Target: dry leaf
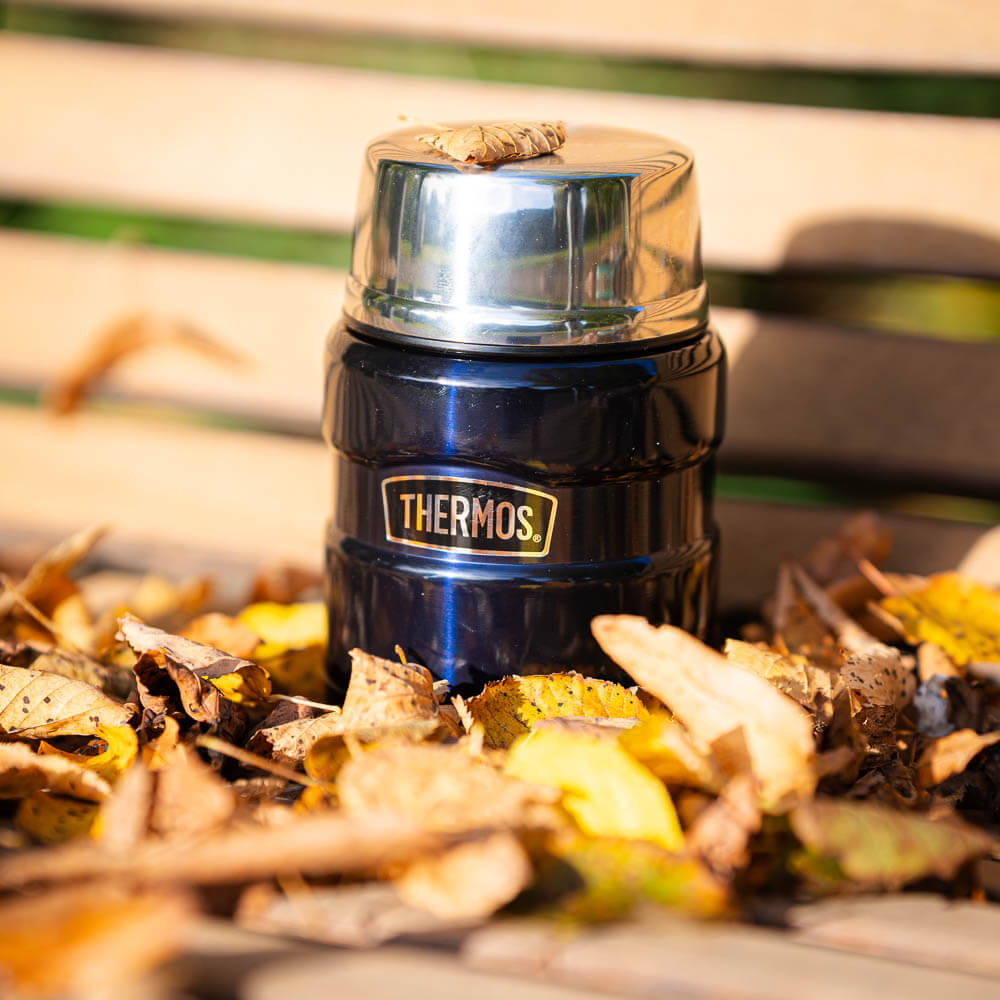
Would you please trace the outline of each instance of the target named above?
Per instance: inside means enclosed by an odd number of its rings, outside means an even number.
[[[961,677],[963,673],[940,647],[930,642],[922,642],[918,648],[917,655],[918,678],[922,683],[928,681],[934,676],[953,677]]]
[[[210,646],[237,658],[248,659],[261,644],[261,637],[239,619],[213,611],[192,620],[180,631],[180,635],[202,645]]]
[[[92,802],[101,802],[110,795],[110,786],[106,780],[98,774],[75,763],[58,757],[35,754],[26,744],[15,743],[2,743],[0,747],[0,798],[20,798],[33,792],[45,790]]]
[[[118,699],[125,700],[135,691],[134,679],[131,670],[105,664],[83,653],[31,642],[0,640],[0,664],[31,668],[84,682]]]
[[[305,770],[310,777],[323,782],[333,781],[347,760],[372,747],[398,743],[407,744],[419,743],[435,734],[439,728],[436,720],[417,720],[396,726],[378,727],[328,735],[316,740],[308,750],[305,760]]]
[[[962,772],[981,751],[1000,742],[1000,732],[980,734],[971,729],[961,729],[932,741],[923,752],[917,763],[918,779],[922,787],[929,787],[940,783],[949,777]]]
[[[604,615],[593,620],[592,631],[604,651],[645,689],[661,700],[686,727],[696,746],[706,753],[723,738],[741,730],[765,809],[779,812],[801,798],[810,796],[815,788],[813,727],[811,717],[797,704],[750,671],[731,662],[690,635],[672,626],[654,627],[640,617],[625,615]]]
[[[245,607],[238,615],[238,620],[262,638],[262,643],[253,654],[253,659],[268,670],[275,690],[318,700],[324,699],[326,691],[325,653],[327,636],[327,615],[325,603],[319,602],[281,604],[270,602],[262,602]]]
[[[672,851],[680,851],[684,845],[684,837],[668,792],[662,783],[616,742],[558,730],[539,730],[519,739],[511,748],[504,772],[525,781],[557,788],[563,792],[562,805],[584,832],[591,835],[646,840]]]
[[[474,758],[455,745],[427,744],[391,744],[374,748],[347,762],[338,773],[337,788],[346,815],[360,817],[376,813],[388,813],[429,830],[449,832],[503,828],[553,826],[559,822],[551,804],[559,795],[550,789],[531,785],[504,774],[481,758]]]
[[[962,865],[995,849],[997,841],[985,832],[958,820],[935,820],[870,803],[830,799],[818,799],[795,808],[789,815],[792,830],[807,849],[836,861],[844,875],[859,887],[876,886],[898,888],[911,881],[933,875],[944,879],[951,878]]]
[[[99,812],[98,804],[37,790],[21,800],[15,815],[15,822],[33,841],[43,844],[56,844],[90,833]]]
[[[691,853],[702,858],[712,871],[728,876],[749,862],[748,844],[751,836],[760,829],[762,817],[758,804],[758,791],[750,775],[739,775],[730,781],[722,790],[718,798],[698,815],[687,834],[687,845]]]
[[[108,531],[108,525],[95,525],[81,530],[47,551],[35,561],[21,582],[15,588],[16,594],[35,604],[40,603],[48,590],[54,583],[63,579],[69,570],[87,556],[94,547]],[[9,592],[0,592],[0,620],[6,617],[16,605],[16,595]]]
[[[908,641],[915,644],[924,641],[934,642],[959,666],[975,661],[1000,661],[1000,593],[955,573],[945,573],[930,578],[922,588],[908,591],[905,595],[885,597],[881,602],[881,607],[899,621],[902,633]]]
[[[446,920],[472,920],[487,917],[512,900],[531,882],[533,871],[528,856],[516,836],[505,830],[480,839],[457,845],[437,855],[432,855],[415,860],[393,881],[399,894],[406,903]]]
[[[426,668],[418,664],[391,661],[354,649],[350,653],[352,667],[350,679],[343,706],[342,719],[346,729],[390,726],[409,721],[438,718],[438,706],[433,689],[433,677]]]
[[[462,163],[486,165],[495,165],[506,162],[536,157],[554,152],[566,141],[565,123],[558,122],[512,122],[479,124],[456,128],[445,128],[437,132],[417,136],[417,140]]]
[[[858,559],[865,558],[877,566],[887,558],[892,546],[892,531],[874,511],[862,511],[847,519],[840,527],[835,535],[818,542],[803,560],[803,564],[810,577],[823,587],[856,574]]]
[[[107,781],[113,783],[132,765],[138,754],[138,740],[135,732],[128,724],[119,726],[98,726],[93,736],[105,743],[105,748],[95,754],[70,753],[43,742],[38,749],[41,754],[54,755],[97,773]]]
[[[125,724],[133,715],[132,706],[122,705],[91,685],[54,674],[32,669],[0,665],[0,732],[17,735],[23,738],[49,738],[60,735],[93,735],[99,726],[115,726]]]
[[[807,661],[787,657],[775,651],[734,639],[727,639],[724,648],[725,656],[730,660],[750,670],[810,711],[832,700],[843,686],[839,677],[820,667],[814,666]]]
[[[83,356],[59,374],[48,388],[46,394],[49,406],[58,414],[67,414],[77,409],[98,382],[112,369],[129,356],[155,345],[176,345],[229,367],[246,365],[246,357],[218,341],[187,320],[143,311],[125,315],[103,326],[90,342]]]
[[[509,747],[514,740],[528,732],[534,722],[544,719],[568,717],[643,719],[648,713],[635,694],[615,683],[583,677],[576,672],[545,675],[511,676],[487,685],[483,692],[465,703],[472,719],[483,724],[486,746],[500,749]]]
[[[179,745],[169,756],[165,765],[157,773],[149,825],[153,830],[167,836],[202,835],[222,826],[232,815],[236,806],[236,797],[231,786],[200,760],[194,751]]]
[[[718,792],[725,783],[725,775],[712,754],[700,751],[692,742],[682,725],[664,711],[651,713],[648,718],[629,731],[618,736],[620,743],[629,753],[667,784],[703,789],[710,792]]]
[[[322,738],[339,734],[345,731],[340,711],[327,713],[313,718],[297,719],[274,726],[258,729],[247,743],[247,749],[290,767],[297,767],[303,763],[311,747]]]
[[[0,919],[5,930],[0,937],[0,980],[20,998],[58,997],[73,1000],[131,994],[131,988],[144,973],[182,949],[195,908],[188,896],[175,890],[153,894],[133,894],[113,886],[91,884],[83,887],[55,890],[41,895],[9,900],[0,906]]]

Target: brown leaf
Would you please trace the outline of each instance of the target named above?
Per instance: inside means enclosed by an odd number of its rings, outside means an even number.
[[[456,128],[445,128],[437,132],[417,136],[417,140],[462,163],[492,165],[549,154],[561,147],[566,139],[565,123],[558,122],[511,122],[480,124]]]
[[[892,545],[892,531],[874,511],[862,511],[852,516],[841,525],[836,534],[817,543],[802,562],[809,575],[823,587],[856,574],[858,559],[865,558],[877,566],[889,555]]]
[[[434,719],[438,718],[438,706],[433,689],[433,677],[426,668],[418,664],[397,662],[374,656],[359,649],[352,649],[350,653],[352,668],[351,675],[342,710],[342,718],[345,729],[355,729],[390,726],[413,720]]]
[[[152,830],[167,836],[185,836],[205,834],[224,825],[236,808],[236,798],[231,786],[209,767],[189,747],[179,746],[168,757],[166,763],[157,773],[149,823]]]
[[[399,894],[405,902],[445,920],[471,920],[489,916],[516,897],[532,880],[532,867],[527,855],[516,836],[507,831],[500,831],[483,838],[458,845],[436,855],[429,855],[415,860],[393,881]]]
[[[341,767],[337,780],[337,787],[345,814],[357,817],[380,813],[390,814],[430,830],[446,832],[518,827],[549,826],[557,821],[550,804],[560,797],[554,790],[531,785],[505,775],[483,759],[470,756],[457,746],[436,744],[391,744],[370,749]]]
[[[932,741],[923,752],[917,763],[918,779],[922,787],[929,787],[940,783],[949,777],[963,771],[980,752],[1000,741],[1000,731],[983,734],[979,734],[971,729],[961,729]]]
[[[724,650],[726,658],[749,669],[808,710],[815,711],[819,703],[831,702],[843,685],[839,677],[820,667],[814,666],[807,661],[787,657],[777,652],[734,639],[727,639]]]
[[[131,706],[121,704],[91,685],[54,674],[32,669],[0,665],[0,732],[17,735],[24,738],[49,738],[60,735],[93,735],[99,726],[116,726],[128,722],[133,713]]]
[[[45,790],[92,802],[100,802],[107,798],[111,789],[107,781],[98,774],[80,765],[56,756],[35,754],[27,745],[17,743],[0,744],[0,798],[20,798],[33,792]]]
[[[486,686],[482,693],[465,702],[473,721],[483,724],[486,746],[499,749],[508,748],[513,741],[528,732],[537,720],[567,717],[634,719],[644,718],[648,713],[635,694],[616,683],[590,678],[573,672],[567,673],[507,677]]]
[[[60,373],[49,386],[46,393],[48,404],[57,414],[67,414],[77,409],[98,382],[127,357],[155,345],[179,346],[209,359],[232,367],[246,365],[246,356],[221,343],[187,320],[142,311],[125,315],[106,324],[94,336],[83,355]]]
[[[748,846],[750,837],[760,829],[762,817],[758,804],[758,793],[753,779],[747,775],[741,775],[731,780],[722,790],[718,798],[699,814],[686,835],[687,847],[691,853],[702,858],[709,867],[718,874],[727,876],[746,865],[749,861]]]
[[[705,753],[721,740],[741,731],[765,809],[780,811],[801,798],[810,796],[815,788],[813,726],[808,713],[753,672],[731,662],[690,635],[672,626],[654,627],[640,617],[625,615],[604,615],[593,620],[592,630],[603,650],[644,688],[660,699],[686,727],[696,745]]]
[[[27,667],[84,682],[120,700],[126,700],[136,690],[131,670],[105,664],[84,653],[62,649],[45,644],[12,640],[0,640],[0,664],[21,667]]]
[[[959,669],[951,658],[936,644],[929,642],[922,642],[918,648],[917,653],[917,664],[919,681],[926,682],[933,676],[956,677],[963,677],[963,671]]]
[[[343,733],[345,729],[340,712],[331,712],[312,718],[298,719],[257,730],[247,743],[247,750],[269,757],[279,763],[292,767],[300,766],[311,748],[319,739]]]
[[[131,994],[137,979],[182,948],[195,908],[189,896],[175,890],[153,894],[130,892],[115,886],[92,885],[54,890],[41,895],[7,900],[0,907],[0,919],[5,930],[0,937],[0,981],[20,998],[49,997],[77,998]]]

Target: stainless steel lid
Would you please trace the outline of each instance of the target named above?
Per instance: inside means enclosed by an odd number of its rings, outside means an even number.
[[[458,346],[541,349],[639,341],[683,334],[707,319],[707,296],[700,255],[700,222],[692,153],[684,145],[659,136],[624,129],[583,125],[568,127],[565,145],[553,154],[489,168],[456,164],[415,140],[426,128],[404,128],[369,144],[362,175],[345,312],[353,320],[400,336]]]

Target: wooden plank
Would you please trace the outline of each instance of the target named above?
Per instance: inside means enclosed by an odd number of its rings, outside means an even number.
[[[396,126],[399,111],[430,119],[559,117],[613,123],[677,136],[695,149],[699,162],[706,258],[713,264],[768,269],[786,260],[813,266],[835,263],[962,270],[954,247],[975,244],[974,265],[984,273],[1000,274],[1000,207],[994,164],[1000,160],[1000,129],[983,120],[780,107],[438,80],[12,35],[0,37],[0,126],[6,149],[0,164],[0,193],[11,196],[102,201],[163,211],[342,230],[351,226],[361,151],[369,137]],[[884,226],[907,223],[906,238]]]
[[[59,420],[36,410],[0,406],[0,525],[8,537],[23,533],[47,537],[65,535],[87,523],[109,520],[114,527],[109,555],[147,565],[169,556],[163,565],[178,573],[210,570],[214,561],[225,570],[234,560],[251,567],[273,560],[291,560],[316,569],[320,563],[324,523],[329,513],[329,460],[322,443],[89,413]],[[817,540],[834,532],[848,512],[840,509],[724,499],[717,505],[723,540],[722,605],[751,607],[772,589],[778,561],[787,554],[804,554]],[[897,538],[890,568],[919,573],[952,568],[989,526],[893,514],[887,518]]]
[[[349,0],[331,4],[325,0],[61,0],[62,5],[170,16],[231,17],[243,20],[392,34],[410,34],[527,46],[554,46],[669,58],[748,63],[995,72],[1000,58],[1000,29],[991,0],[966,0],[959,18],[944,4],[928,0],[822,0],[805,5],[793,0],[765,0],[752,5],[684,0],[667,5],[651,0],[626,0],[611,7],[593,0],[554,0],[542,5],[526,0],[516,0],[503,4],[470,4],[461,0],[440,0],[432,5],[414,5],[403,0],[381,0],[375,5]]]
[[[0,231],[0,272],[6,287],[0,299],[0,384],[40,387],[81,353],[100,326],[133,309],[188,318],[249,358],[250,367],[229,370],[176,348],[153,349],[124,362],[102,386],[102,395],[183,406],[248,418],[263,426],[316,433],[323,386],[323,340],[341,308],[345,274],[320,268],[277,264]],[[730,356],[729,421],[721,462],[725,469],[852,479],[866,484],[1000,495],[1000,395],[1000,349],[994,344],[944,342],[877,334],[717,308],[713,313]]]
[[[996,997],[997,979],[937,968],[930,968],[795,943],[779,932],[751,926],[708,922],[699,923],[666,917],[638,924],[614,924],[569,935],[554,926],[531,922],[499,924],[472,934],[463,947],[463,958],[474,967],[492,971],[529,973],[547,980],[630,996],[737,997],[741,1000],[878,1000],[884,997],[907,997],[911,1000],[940,1000],[940,996]]]

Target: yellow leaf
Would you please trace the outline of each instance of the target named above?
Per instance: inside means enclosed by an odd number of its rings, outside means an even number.
[[[815,788],[813,721],[806,711],[752,671],[731,662],[684,631],[667,625],[656,628],[640,617],[625,615],[604,615],[593,620],[592,630],[600,646],[646,690],[661,700],[685,726],[695,745],[704,753],[715,747],[717,758],[722,744],[744,743],[748,765],[757,781],[763,807],[771,811],[783,811],[795,802],[812,795]]]
[[[961,773],[981,751],[1000,742],[1000,732],[980,734],[971,729],[961,729],[932,741],[919,758],[917,765],[919,782],[924,788],[938,784],[955,774]]]
[[[34,840],[43,844],[60,843],[91,831],[99,810],[99,805],[41,791],[30,793],[19,805],[15,818],[17,825]]]
[[[110,787],[103,777],[73,762],[56,757],[37,754],[24,744],[18,743],[0,744],[0,798],[20,798],[35,791],[46,790],[89,801],[102,802],[110,795]]]
[[[238,619],[216,612],[211,612],[200,616],[188,623],[180,632],[181,636],[223,651],[233,656],[249,659],[262,642],[260,636]]]
[[[555,787],[563,791],[562,805],[584,832],[594,835],[646,840],[672,851],[683,849],[684,839],[669,793],[651,771],[639,763],[616,742],[556,729],[540,729],[517,741],[511,748],[505,772],[524,781]]]
[[[517,738],[527,733],[536,721],[560,717],[613,718],[646,718],[648,712],[634,693],[615,683],[585,677],[574,672],[546,675],[512,676],[488,685],[481,694],[465,702],[471,717],[484,726],[486,746],[499,749],[506,748]]]
[[[112,784],[136,759],[138,752],[138,740],[135,732],[128,724],[119,726],[99,726],[94,735],[105,742],[105,749],[96,755],[89,755],[66,752],[44,742],[40,745],[39,752],[45,755],[54,755],[96,772]]]
[[[417,136],[417,140],[462,163],[494,165],[509,161],[531,158],[551,153],[563,145],[566,138],[565,123],[558,122],[510,122],[479,124],[458,128],[444,128],[435,133]]]
[[[53,737],[59,735],[92,735],[100,725],[114,726],[126,723],[132,717],[132,707],[121,704],[89,684],[38,670],[0,665],[0,731],[28,738]]]
[[[945,651],[957,665],[963,665],[971,662],[1000,660],[1000,593],[956,573],[947,573],[930,577],[926,587],[898,596],[885,597],[880,606],[901,623],[903,635],[911,643],[932,642]]]
[[[656,712],[632,729],[621,734],[619,740],[623,748],[667,784],[700,788],[717,793],[725,783],[725,775],[711,753],[703,753],[692,743],[681,724],[664,712]]]
[[[223,694],[226,699],[238,704],[257,705],[268,699],[271,693],[271,685],[267,671],[262,668],[257,671],[251,671],[246,668],[238,672],[234,672],[217,677],[203,677]]]
[[[237,620],[262,638],[262,643],[253,651],[252,658],[270,672],[275,691],[296,694],[321,701],[325,695],[325,651],[327,636],[327,617],[325,605],[320,602],[281,604],[273,602],[261,602],[246,607],[237,615]]]

